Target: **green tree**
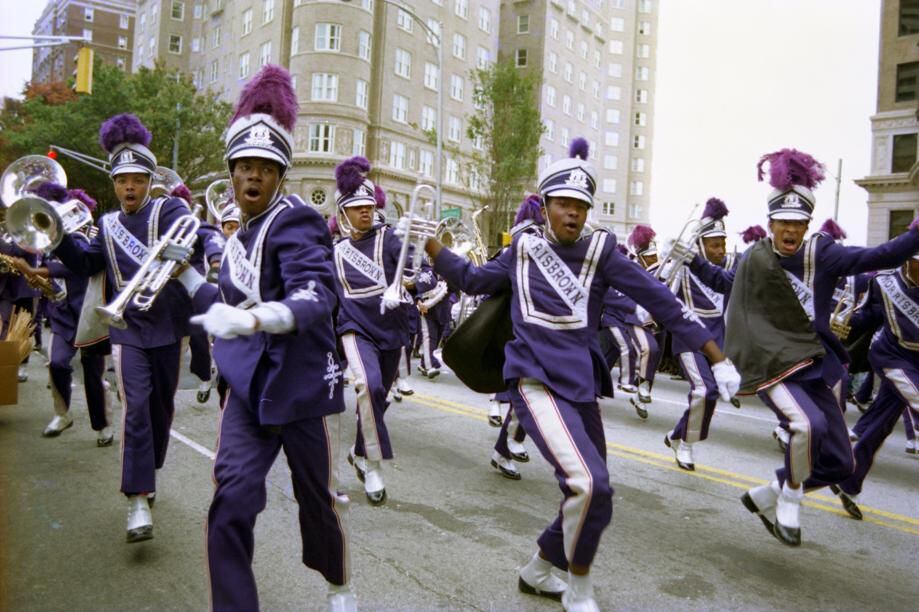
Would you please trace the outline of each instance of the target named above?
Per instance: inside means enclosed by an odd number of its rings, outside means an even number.
[[[537,105],[538,75],[524,72],[515,67],[513,60],[506,60],[472,72],[474,102],[477,110],[469,119],[467,126],[467,137],[481,142],[484,153],[475,153],[466,168],[466,174],[477,176],[479,188],[483,192],[482,205],[488,205],[488,211],[479,218],[486,218],[482,231],[489,248],[500,246],[500,233],[508,230],[513,220],[513,216],[528,187],[532,186],[536,177],[537,161],[540,155],[539,140],[544,130]]]
[[[116,113],[129,112],[136,114],[154,135],[150,146],[161,166],[172,167],[174,141],[178,135],[178,167],[173,169],[194,189],[203,187],[204,176],[224,169],[222,136],[231,112],[231,105],[217,100],[214,94],[197,91],[189,78],[159,66],[129,75],[115,67],[104,64],[97,59],[94,68],[93,95],[70,96],[62,85],[26,87],[23,101],[6,99],[0,118],[0,163],[3,167],[25,154],[45,154],[52,144],[102,159],[107,156],[98,143],[98,130],[103,121]],[[68,173],[68,186],[83,188],[93,196],[104,210],[116,205],[110,180],[105,173],[60,154],[58,160]]]

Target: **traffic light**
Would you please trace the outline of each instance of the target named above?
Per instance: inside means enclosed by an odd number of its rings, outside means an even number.
[[[93,64],[93,50],[87,46],[80,48],[76,57],[76,75],[74,88],[77,93],[92,94]]]
[[[512,235],[508,232],[501,232],[501,243],[503,247],[510,246],[512,242]]]

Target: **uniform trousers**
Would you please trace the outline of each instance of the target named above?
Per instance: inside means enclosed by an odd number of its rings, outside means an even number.
[[[422,365],[425,369],[438,368],[442,365],[433,352],[439,345],[443,330],[443,326],[431,312],[432,316],[421,314],[419,324],[421,340],[421,357]]]
[[[190,360],[189,369],[200,381],[206,382],[211,380],[211,348],[207,332],[201,326],[191,326],[189,337]]]
[[[564,497],[557,517],[540,535],[537,542],[543,556],[560,569],[567,571],[569,564],[589,567],[597,551],[601,534],[611,521],[613,492],[607,467],[605,438],[598,402],[571,402],[559,396],[543,384],[533,379],[512,380],[510,388],[512,406],[523,427],[543,456],[552,465]]]
[[[877,372],[880,382],[878,394],[871,406],[859,419],[857,426],[859,438],[854,447],[855,461],[855,469],[851,476],[840,484],[840,488],[849,495],[857,495],[861,492],[863,483],[872,466],[875,455],[894,428],[905,411],[919,411],[919,363],[904,363],[902,368],[878,368]],[[912,428],[911,421],[907,428]]]
[[[357,399],[357,425],[354,455],[375,461],[393,458],[393,452],[384,418],[388,404],[386,397],[396,377],[402,352],[401,348],[386,350],[379,349],[375,343],[356,333],[350,332],[340,337],[348,364],[355,376],[354,383]]]
[[[786,449],[784,465],[775,472],[780,485],[788,479],[796,483],[803,483],[806,489],[818,488],[841,482],[852,474],[854,469],[854,457],[841,405],[843,392],[841,376],[830,374],[828,379],[820,373],[821,364],[817,363],[798,373],[757,393],[758,397],[775,413],[781,426],[789,432],[790,436]],[[827,364],[831,370],[842,369],[841,364]]]
[[[112,353],[119,385],[121,389],[123,414],[121,439],[122,471],[121,491],[129,495],[156,491],[155,471],[164,465],[174,413],[174,398],[178,384],[180,361],[181,341],[172,344],[154,348],[144,348],[119,344],[113,345]]]
[[[510,435],[516,443],[522,443],[526,438],[526,433],[517,417],[512,405],[509,405],[506,415],[502,422],[498,437],[495,444],[494,449],[499,455],[511,461],[512,457],[507,443]]]
[[[636,350],[636,366],[635,373],[636,377],[647,381],[653,385],[653,382],[660,359],[660,351],[658,342],[653,333],[641,326],[633,325],[628,328],[630,337]]]
[[[688,443],[693,443],[707,439],[711,420],[714,413],[719,395],[718,389],[709,362],[701,352],[684,352],[678,354],[678,361],[685,377],[690,382],[690,390],[688,396],[688,406],[674,428],[672,439],[679,439]]]
[[[103,382],[105,370],[105,356],[108,352],[107,341],[80,349],[80,356],[83,373],[83,379],[92,430],[99,431],[111,423],[111,407]],[[49,375],[55,414],[62,416],[69,412],[71,400],[71,388],[73,368],[71,363],[77,349],[59,335],[51,333],[48,344]]]
[[[261,428],[256,414],[257,402],[249,401],[230,390],[221,418],[219,438],[213,474],[216,487],[206,523],[206,541],[212,607],[214,611],[258,610],[258,596],[252,565],[254,550],[254,530],[257,517],[267,504],[266,476],[282,448],[291,472],[294,495],[297,501],[303,564],[321,573],[327,582],[342,585],[348,583],[350,566],[347,527],[347,497],[338,495],[338,470],[340,451],[340,414],[309,418],[270,428]]]

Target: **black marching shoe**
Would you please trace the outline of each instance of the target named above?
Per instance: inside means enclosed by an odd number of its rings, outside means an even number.
[[[502,456],[496,451],[494,451],[490,463],[492,467],[499,471],[499,473],[504,477],[513,480],[521,480],[522,476],[512,461]]]
[[[348,463],[355,469],[356,475],[360,482],[365,482],[365,458],[355,456],[353,448],[349,451],[347,458]]]
[[[830,488],[833,493],[838,496],[844,508],[849,515],[856,520],[863,520],[863,514],[853,497],[841,490],[841,488],[836,485],[830,485]]]
[[[801,542],[801,532],[800,528],[796,528],[786,527],[777,521],[774,525],[773,532],[774,536],[784,544],[794,547],[800,546]]]
[[[628,400],[635,410],[637,415],[640,419],[644,420],[648,418],[648,412],[646,408],[638,401],[637,402],[633,397]]]

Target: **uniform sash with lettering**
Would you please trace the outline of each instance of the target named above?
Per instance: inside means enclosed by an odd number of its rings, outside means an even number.
[[[894,274],[880,274],[875,279],[882,292],[885,308],[885,314],[891,330],[905,348],[912,350],[919,350],[919,343],[913,342],[905,338],[898,322],[894,309],[897,311],[915,327],[919,329],[919,304],[904,291]]]
[[[261,213],[267,216],[250,244],[248,251],[235,234],[226,242],[222,261],[227,264],[230,279],[232,284],[247,297],[235,306],[239,308],[247,309],[262,302],[260,291],[260,274],[265,240],[273,222],[282,211],[295,205],[282,198],[270,207],[267,212]]]
[[[373,239],[373,255],[372,259],[356,248],[350,239],[342,240],[334,246],[334,256],[337,272],[344,296],[349,299],[361,299],[383,294],[387,288],[385,272],[383,265],[383,247],[386,228],[380,227]],[[355,287],[349,282],[345,263],[372,282],[369,286],[362,287]]]
[[[714,305],[714,309],[704,309],[698,308],[694,305],[691,306],[695,312],[703,316],[719,316],[723,314],[724,299],[724,295],[719,293],[702,283],[700,279],[686,269],[690,283],[696,286],[705,297]],[[691,287],[689,287],[687,293],[691,295]]]
[[[152,209],[147,221],[147,239],[146,244],[127,230],[118,218],[120,213],[115,212],[105,215],[102,220],[105,231],[105,239],[109,257],[115,280],[115,289],[120,291],[129,279],[125,279],[119,266],[115,245],[133,261],[140,266],[148,254],[148,245],[152,245],[159,238],[159,216],[165,199],[157,198],[144,206],[151,205]]]

